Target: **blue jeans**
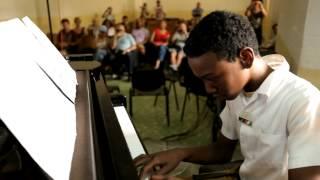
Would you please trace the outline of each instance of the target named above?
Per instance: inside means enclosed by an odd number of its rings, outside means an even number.
[[[107,54],[107,50],[105,49],[97,49],[97,50],[94,56],[94,59],[98,61],[102,62]]]
[[[159,46],[159,59],[162,63],[164,61],[167,51],[167,46]]]

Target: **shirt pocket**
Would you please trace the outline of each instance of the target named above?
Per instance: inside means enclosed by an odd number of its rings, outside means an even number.
[[[281,134],[274,134],[266,132],[258,128],[244,125],[240,131],[240,142],[243,155],[250,161],[257,165],[262,165],[262,166],[271,168],[282,167],[286,159],[286,136]]]

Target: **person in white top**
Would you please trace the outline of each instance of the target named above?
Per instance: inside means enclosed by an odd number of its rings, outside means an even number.
[[[216,143],[201,147],[174,149],[149,155],[142,155],[135,159],[135,165],[145,164],[140,176],[151,175],[153,179],[176,179],[172,177],[166,177],[166,174],[172,170],[182,161],[206,164],[216,164],[230,161],[237,143],[239,140],[244,159],[239,172],[241,179],[252,180],[314,180],[320,178],[320,92],[309,82],[289,72],[289,66],[281,55],[268,56],[264,58],[260,57],[258,49],[258,43],[253,28],[245,17],[233,13],[222,11],[215,11],[202,19],[191,32],[186,42],[184,49],[193,73],[203,81],[208,93],[217,95],[226,100],[226,105],[220,116],[223,123],[220,135]]]
[[[114,21],[115,19],[114,15],[112,13],[112,8],[110,5],[104,12],[102,16],[103,19],[104,17],[104,20],[110,21]]]

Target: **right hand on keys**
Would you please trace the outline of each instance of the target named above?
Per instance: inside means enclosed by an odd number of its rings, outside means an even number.
[[[140,178],[146,177],[147,176],[151,176],[151,180],[153,175],[164,175],[168,173],[177,167],[180,162],[185,158],[184,151],[181,149],[174,149],[172,150],[164,151],[149,155],[141,155],[137,157],[134,159],[134,163],[136,167],[141,166],[143,166],[143,168],[140,172]]]

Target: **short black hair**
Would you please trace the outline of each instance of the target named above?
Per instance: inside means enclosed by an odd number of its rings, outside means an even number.
[[[250,23],[246,17],[229,12],[223,11],[214,11],[202,19],[194,28],[190,33],[190,35],[186,42],[184,49],[185,52],[188,57],[198,57],[208,52],[212,52],[216,54],[220,58],[225,58],[229,61],[233,62],[239,54],[240,50],[245,47],[249,47],[253,49],[255,54],[259,56],[258,42],[254,31]]]
[[[62,23],[60,24],[66,23],[70,23],[69,19],[65,18],[63,18],[60,22]]]

